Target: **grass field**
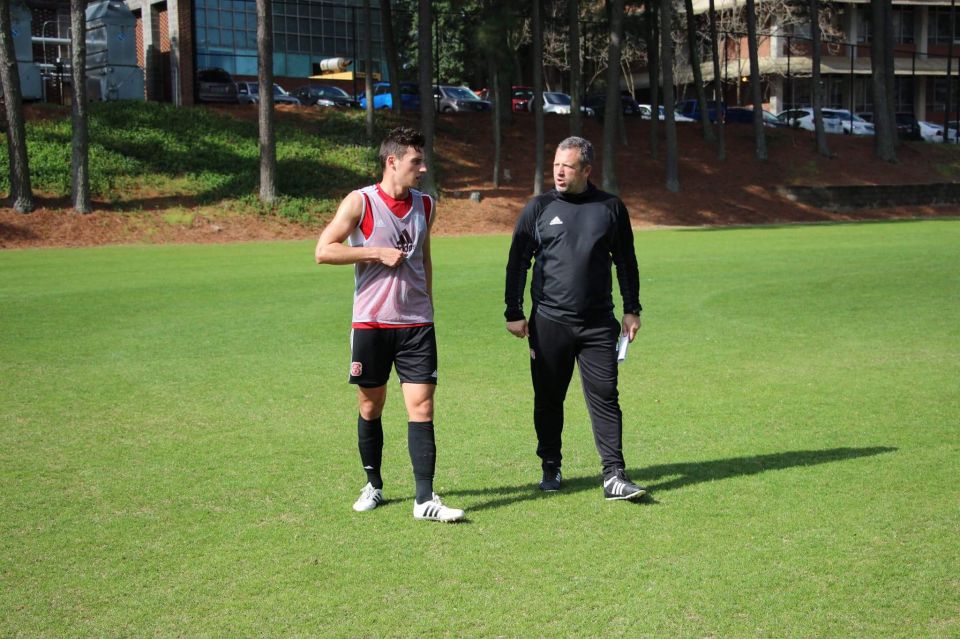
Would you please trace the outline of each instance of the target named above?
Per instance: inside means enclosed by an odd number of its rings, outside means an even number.
[[[467,512],[467,523],[448,525],[414,521],[406,432],[396,385],[384,417],[386,506],[358,515],[349,509],[364,481],[356,455],[355,399],[346,379],[351,269],[313,265],[312,242],[0,252],[0,637],[218,636],[430,637],[960,637],[960,251],[960,221],[934,221],[705,231],[638,232],[645,324],[620,373],[628,472],[652,489],[653,499],[640,504],[604,502],[585,408],[576,382],[568,397],[564,490],[546,497],[539,493],[526,348],[503,330],[501,296],[507,237],[437,238],[434,242],[441,365],[438,393],[438,493]]]

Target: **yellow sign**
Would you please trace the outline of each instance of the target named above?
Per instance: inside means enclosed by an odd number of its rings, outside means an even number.
[[[331,73],[309,76],[308,79],[315,80],[334,80],[351,81],[355,79],[364,79],[366,75],[362,72],[356,73],[352,71],[344,71],[346,72]],[[381,76],[375,72],[371,74],[374,81],[379,81]]]

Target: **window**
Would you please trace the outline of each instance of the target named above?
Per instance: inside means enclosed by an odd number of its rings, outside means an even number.
[[[351,8],[331,6],[322,0],[273,0],[275,61],[275,74],[294,77],[310,75],[312,61],[333,57],[353,57],[359,43],[354,42],[354,20],[362,20],[360,13]],[[197,0],[193,3],[197,40],[196,59],[211,62],[211,66],[220,66],[230,69],[255,67],[255,57],[257,25],[255,3],[251,0]],[[372,30],[375,64],[380,67],[382,57],[379,27]],[[378,10],[374,8],[373,15],[375,26],[380,23]]]
[[[929,10],[929,44],[949,44],[951,36],[950,7],[931,7]],[[957,25],[955,32],[955,42],[960,42],[960,11],[957,11],[956,21]]]
[[[894,7],[892,15],[894,42],[902,44],[914,43],[914,7]]]
[[[914,7],[894,6],[892,14],[892,26],[894,42],[898,44],[908,44],[914,42]],[[858,5],[857,16],[857,43],[868,43],[872,41],[874,31],[872,23],[872,15],[869,5]],[[949,22],[947,21],[948,32],[947,37],[949,39]]]

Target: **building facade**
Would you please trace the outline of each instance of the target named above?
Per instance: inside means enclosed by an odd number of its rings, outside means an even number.
[[[257,25],[255,0],[122,0],[136,18],[137,62],[144,72],[145,99],[184,105],[196,103],[196,71],[214,66],[224,69],[238,80],[257,79]],[[273,71],[277,83],[289,89],[304,84],[312,76],[320,76],[320,61],[332,58],[345,58],[354,62],[350,71],[363,71],[365,25],[361,0],[273,0]],[[69,45],[52,41],[69,38],[69,4],[60,0],[25,0],[31,13],[33,35],[49,41],[34,44],[34,60],[44,65],[56,85],[57,67],[69,62]],[[382,45],[379,7],[371,9],[371,32],[374,77],[387,77]],[[363,80],[345,79],[329,81],[353,93],[362,89]],[[45,94],[56,100],[56,88]]]
[[[955,26],[951,24],[950,0],[893,0],[895,79],[894,103],[897,111],[912,112],[920,119],[942,117],[946,108],[948,65],[955,76],[960,70],[957,59],[951,59],[950,39],[960,44],[960,18]],[[869,0],[823,1],[826,35],[821,38],[821,72],[824,106],[868,112],[872,107],[871,77],[873,72],[870,58],[873,35]],[[804,22],[803,13],[778,16],[772,11],[760,26],[759,63],[765,107],[775,113],[788,108],[812,105],[810,80],[812,65],[809,15]],[[728,105],[749,103],[750,64],[744,22],[737,14],[742,14],[745,0],[714,0],[722,25],[742,25],[721,32],[719,39],[724,98]],[[713,81],[713,66],[709,50],[703,50],[701,69],[705,83]],[[678,84],[688,84],[693,77],[688,65],[679,69]],[[709,0],[694,0],[695,11],[705,20]],[[953,80],[953,105],[958,105],[960,79]],[[953,56],[960,54],[960,47],[956,47]]]

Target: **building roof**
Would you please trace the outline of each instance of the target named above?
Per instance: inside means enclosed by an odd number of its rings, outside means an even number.
[[[893,0],[893,5],[917,5],[940,6],[951,6],[951,0]],[[745,5],[747,0],[714,0],[715,11],[727,10]],[[693,0],[694,14],[706,13],[709,8],[709,0]],[[869,4],[870,0],[831,0],[840,4]],[[760,4],[767,0],[756,0],[757,4]]]

